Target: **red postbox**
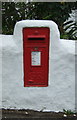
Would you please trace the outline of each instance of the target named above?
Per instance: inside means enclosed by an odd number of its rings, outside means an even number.
[[[37,87],[44,87],[48,86],[48,78],[49,62],[49,36],[50,32],[49,28],[45,27],[26,27],[28,28],[24,28],[23,31],[23,60],[24,64],[23,62],[24,67],[23,65],[24,69],[24,87],[36,86]]]

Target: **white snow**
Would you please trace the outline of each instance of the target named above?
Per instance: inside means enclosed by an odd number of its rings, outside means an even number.
[[[22,20],[24,21],[17,22],[15,26],[14,33],[14,35],[0,35],[0,43],[2,38],[2,45],[0,45],[0,50],[2,46],[2,50],[2,94],[3,94],[2,99],[2,107],[4,108],[27,109],[41,110],[44,108],[46,109],[44,110],[57,111],[62,111],[63,109],[67,109],[75,110],[75,41],[71,40],[69,41],[60,39],[60,36],[59,31],[57,25],[53,21],[39,20]],[[49,86],[47,87],[24,87],[23,84],[24,84],[23,77],[24,74],[23,69],[23,28],[25,27],[49,27],[50,29],[50,43],[49,62]]]
[[[2,106],[2,38],[0,41],[0,109]]]

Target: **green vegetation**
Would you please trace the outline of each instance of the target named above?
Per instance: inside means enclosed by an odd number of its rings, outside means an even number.
[[[77,24],[73,21],[69,21],[63,24],[64,30],[64,32],[65,30],[64,35],[69,39],[77,40]]]
[[[73,39],[77,39],[77,37],[75,37],[76,31],[76,23],[70,22],[72,23],[71,25],[75,24],[74,25],[74,27],[71,27],[70,24],[71,23],[66,23],[64,24],[64,23],[70,16],[69,14],[74,10],[76,9],[75,5],[77,4],[74,2],[70,3],[72,2],[32,2],[28,3],[24,2],[16,2],[18,3],[10,2],[2,2],[2,28],[3,34],[13,34],[13,32],[14,26],[16,22],[24,19],[30,19],[47,20],[52,20],[58,24],[61,35],[61,38]],[[69,28],[71,28],[70,31],[68,32],[65,31],[68,29]],[[67,29],[66,24],[68,25],[68,27]]]
[[[76,113],[70,110],[67,110],[63,109],[63,113],[67,115],[71,115]]]

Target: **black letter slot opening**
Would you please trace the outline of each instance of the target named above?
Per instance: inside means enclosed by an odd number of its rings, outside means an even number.
[[[28,40],[45,40],[45,36],[28,36]]]

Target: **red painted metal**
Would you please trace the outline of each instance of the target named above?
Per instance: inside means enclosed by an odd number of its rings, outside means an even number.
[[[23,60],[24,64],[23,62],[24,72],[24,87],[28,87],[32,86],[39,87],[44,87],[48,86],[48,78],[49,62],[49,35],[50,31],[49,28],[45,27],[27,27],[29,28],[24,28],[23,31]]]

